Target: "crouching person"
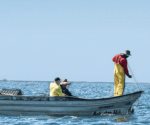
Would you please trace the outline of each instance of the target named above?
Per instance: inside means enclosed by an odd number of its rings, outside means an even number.
[[[62,91],[60,84],[61,82],[61,80],[58,76],[56,79],[55,77],[54,83],[53,81],[50,85],[50,96],[65,96],[65,95]]]
[[[60,83],[61,88],[63,93],[67,96],[72,96],[71,92],[68,90],[67,86],[71,84],[70,81],[69,83],[67,79],[64,80],[64,81]]]

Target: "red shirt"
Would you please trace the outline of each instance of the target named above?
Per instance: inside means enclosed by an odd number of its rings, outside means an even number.
[[[112,60],[113,60],[114,63],[119,64],[123,67],[124,70],[126,75],[129,75],[127,64],[127,60],[123,55],[119,54],[115,56],[114,56]]]

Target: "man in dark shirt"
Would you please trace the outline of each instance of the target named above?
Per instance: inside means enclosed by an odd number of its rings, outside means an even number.
[[[60,83],[61,89],[62,87],[62,92],[67,96],[72,96],[71,92],[67,89],[67,86],[70,85],[70,81],[69,83],[67,79],[64,80],[64,81]]]

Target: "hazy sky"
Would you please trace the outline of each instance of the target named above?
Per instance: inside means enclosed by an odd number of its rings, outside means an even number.
[[[0,2],[0,55],[1,59],[0,66],[0,79],[5,78],[11,80],[52,80],[57,76],[63,78],[67,78],[72,81],[113,81],[113,71],[114,65],[111,58],[116,54],[122,52],[127,49],[131,50],[132,56],[128,60],[129,63],[138,81],[145,82],[150,82],[150,38],[150,0],[73,0],[4,0]],[[133,81],[133,79],[129,80],[127,77],[127,81]]]

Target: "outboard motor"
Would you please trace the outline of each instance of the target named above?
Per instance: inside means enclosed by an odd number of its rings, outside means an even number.
[[[0,95],[9,95],[14,96],[19,95],[23,95],[22,91],[19,89],[3,89],[1,90],[0,91]]]

